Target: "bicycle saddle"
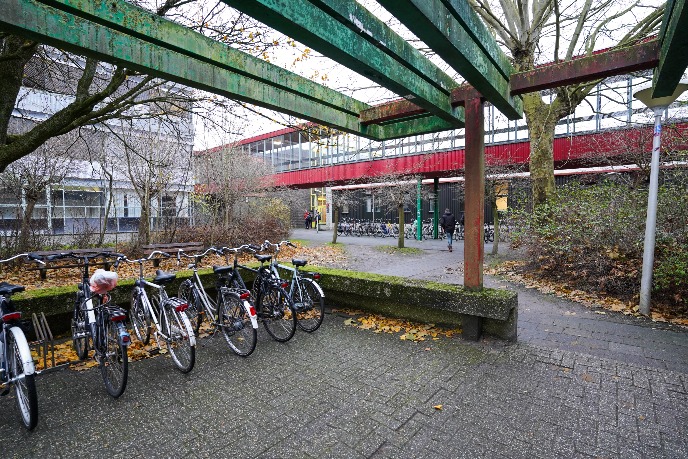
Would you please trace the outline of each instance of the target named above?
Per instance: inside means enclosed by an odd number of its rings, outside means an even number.
[[[154,279],[154,283],[160,284],[164,284],[172,282],[176,277],[176,273],[167,273],[161,270],[156,270],[156,276]]]
[[[231,272],[233,268],[232,266],[213,266],[212,268],[214,273],[219,275]]]
[[[301,259],[292,259],[292,263],[294,266],[301,267],[305,266],[307,264],[307,260]]]
[[[272,256],[270,255],[264,255],[254,254],[254,256],[258,261],[262,262],[266,262],[271,260]]]
[[[26,287],[18,285],[10,284],[6,282],[1,282],[0,285],[0,294],[3,295],[7,295],[23,291],[24,291]]]

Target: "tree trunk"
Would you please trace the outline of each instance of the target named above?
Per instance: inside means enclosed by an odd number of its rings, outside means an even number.
[[[20,230],[17,250],[20,252],[29,252],[33,250],[29,245],[31,233],[31,222],[33,211],[37,201],[27,197],[26,202],[26,207],[23,212]]]
[[[37,48],[38,43],[30,41],[22,37],[11,35],[7,35],[0,39],[0,85],[0,145],[5,145],[7,138],[8,126],[17,100],[17,96],[21,88],[26,64],[34,54]]]
[[[499,248],[499,217],[496,198],[491,199],[491,204],[493,216],[494,232],[494,240],[491,255],[497,255]],[[497,185],[495,182],[493,193],[496,197],[497,190]]]
[[[335,206],[333,201],[333,231],[332,244],[336,244],[337,242],[337,230],[339,223],[339,208]]]
[[[403,203],[398,205],[398,248],[404,248],[405,239],[404,236],[404,208]]]
[[[101,227],[101,230],[99,235],[98,246],[102,246],[104,242],[108,224],[108,219],[111,208],[113,196],[113,178],[112,174],[107,174],[108,180],[108,198],[106,206],[105,213]]]
[[[524,111],[530,135],[531,144],[529,165],[531,177],[534,207],[545,203],[548,197],[553,193],[555,185],[554,176],[553,144],[555,127],[558,120],[558,115],[552,106],[544,103],[539,92],[524,95]]]

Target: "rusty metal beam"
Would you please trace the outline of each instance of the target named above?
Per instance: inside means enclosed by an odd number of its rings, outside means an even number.
[[[485,187],[484,122],[484,102],[478,93],[474,91],[466,98],[466,122],[465,133],[466,137],[465,160],[465,233],[464,256],[464,285],[466,289],[479,290],[483,289],[483,275],[484,243],[483,234]]]
[[[308,98],[229,71],[222,67],[198,60],[74,15],[32,0],[1,0],[0,5],[0,30],[18,34],[75,53],[93,57],[103,61],[126,66],[144,73],[271,109],[277,110],[304,119],[331,126],[343,131],[382,141],[383,128],[377,125],[362,127],[356,115],[327,106]]]
[[[635,71],[651,69],[656,67],[659,61],[659,43],[656,39],[649,42],[613,50],[556,64],[545,65],[530,71],[513,74],[511,78],[511,88],[512,94],[523,94],[573,84],[586,82]]]
[[[660,46],[658,40],[609,51],[556,64],[545,65],[528,72],[514,73],[511,78],[511,88],[512,94],[523,94],[540,90],[558,87],[566,84],[581,83],[624,73],[655,68],[659,61]],[[398,100],[370,108],[361,112],[361,122],[365,124],[375,124],[422,114],[418,107],[407,101]],[[462,85],[452,90],[452,105],[463,105],[468,95],[473,90],[470,85]]]
[[[357,116],[360,111],[370,107],[369,105],[275,65],[214,40],[190,29],[123,0],[38,0],[42,3],[112,29],[207,63],[226,69],[322,104]]]
[[[669,96],[673,93],[681,79],[688,65],[688,9],[685,5],[685,0],[668,0],[666,6],[665,14],[660,35],[661,47],[659,62],[653,80],[653,98]]]
[[[438,117],[457,126],[463,125],[463,120],[458,117],[450,102],[448,92],[438,88],[436,84],[429,84],[426,78],[421,78],[418,73],[409,69],[413,62],[407,61],[403,64],[389,54],[382,46],[374,45],[368,36],[364,37],[366,31],[358,30],[343,23],[329,13],[331,8],[319,8],[320,3],[314,4],[305,0],[221,0],[225,3],[310,47],[405,98],[413,98],[414,102]],[[384,24],[385,35],[372,37],[381,42],[392,36],[396,40],[402,39]],[[376,33],[375,29],[366,32]]]
[[[509,119],[520,119],[522,115],[522,99],[510,95],[509,76],[513,73],[513,68],[496,44],[484,46],[478,41],[491,42],[495,41],[475,12],[463,1],[439,0],[378,0],[386,9],[396,17],[474,87]]]

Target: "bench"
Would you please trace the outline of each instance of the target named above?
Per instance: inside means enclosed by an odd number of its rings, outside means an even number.
[[[27,270],[39,270],[41,280],[47,280],[47,269],[55,269],[79,267],[83,267],[83,263],[76,263],[76,259],[73,259],[73,263],[69,264],[61,264],[54,266],[50,265],[49,257],[53,255],[57,255],[65,253],[71,253],[81,255],[90,255],[105,252],[110,253],[114,252],[114,248],[108,247],[103,248],[79,249],[70,249],[50,251],[38,251],[31,253],[41,259],[45,264],[38,267],[31,268],[27,268]],[[89,265],[102,266],[108,271],[113,262],[112,260],[106,260],[102,262],[89,263]]]
[[[141,246],[146,256],[147,256],[156,251],[166,252],[173,256],[181,249],[189,255],[205,251],[205,245],[201,242],[187,242],[185,243],[170,243],[150,244]],[[159,267],[161,258],[154,258],[153,260],[154,267]]]

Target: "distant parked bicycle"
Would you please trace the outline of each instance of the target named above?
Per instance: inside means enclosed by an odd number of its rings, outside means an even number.
[[[278,259],[279,252],[282,245],[287,245],[293,247],[297,247],[289,241],[282,241],[276,244],[272,244],[267,239],[262,246],[264,249],[275,248],[275,254],[270,266],[273,273],[276,278],[280,278],[279,269],[285,270],[291,272],[291,279],[288,292],[294,304],[297,316],[297,325],[303,330],[307,332],[312,332],[318,329],[322,323],[324,316],[324,300],[325,296],[323,291],[316,281],[322,276],[318,273],[311,273],[311,278],[304,277],[299,268],[307,265],[307,260],[299,259],[292,259],[292,266],[279,264]]]
[[[189,255],[179,250],[177,255],[179,261],[182,257],[193,259],[189,266],[193,271],[193,277],[181,283],[179,290],[179,297],[183,298],[189,305],[187,312],[194,330],[197,334],[205,317],[209,320],[215,331],[221,330],[232,351],[241,356],[248,356],[254,351],[257,341],[257,330],[258,326],[256,308],[250,302],[250,293],[241,280],[241,287],[233,289],[232,276],[236,271],[237,261],[235,256],[234,266],[214,266],[213,271],[217,276],[216,285],[217,297],[216,302],[207,294],[198,274],[198,265],[201,258],[212,252],[220,255],[231,252],[237,254],[250,249],[248,245],[237,248],[210,248],[201,254]]]
[[[484,228],[484,242],[486,243],[490,242],[494,242],[494,230],[491,225],[490,225],[486,222],[485,221]]]
[[[35,368],[29,345],[19,323],[21,312],[16,311],[10,299],[11,294],[25,290],[23,286],[0,282],[0,320],[2,327],[0,331],[0,395],[7,395],[14,385],[17,405],[22,422],[28,430],[32,430],[36,427],[38,420],[38,406],[35,382]],[[23,258],[43,264],[43,262],[29,254],[20,254],[4,260],[0,260],[0,263],[9,262],[16,259]]]
[[[127,386],[128,370],[128,362],[127,349],[130,343],[130,336],[125,327],[126,311],[111,303],[111,297],[107,292],[116,286],[116,277],[115,273],[103,287],[93,285],[89,279],[89,266],[92,260],[99,258],[105,260],[109,258],[122,259],[124,255],[111,252],[104,252],[89,254],[79,254],[66,252],[46,257],[50,261],[58,259],[72,258],[82,261],[83,273],[82,280],[77,286],[77,290],[72,319],[72,339],[75,352],[80,360],[86,359],[90,348],[95,351],[94,358],[98,363],[107,392],[114,398],[121,396]]]
[[[185,312],[189,305],[185,300],[175,297],[168,297],[165,286],[176,278],[176,274],[157,270],[152,283],[146,280],[143,273],[143,263],[151,260],[157,255],[169,257],[167,253],[159,251],[153,251],[148,257],[134,260],[123,259],[129,263],[139,263],[139,277],[136,281],[132,292],[130,314],[133,329],[138,339],[144,344],[148,344],[154,326],[154,335],[160,348],[160,340],[164,342],[175,365],[182,373],[188,373],[193,369],[195,362],[195,348],[196,344],[194,332],[190,322]],[[149,297],[145,289],[146,286],[156,289],[156,293]]]

